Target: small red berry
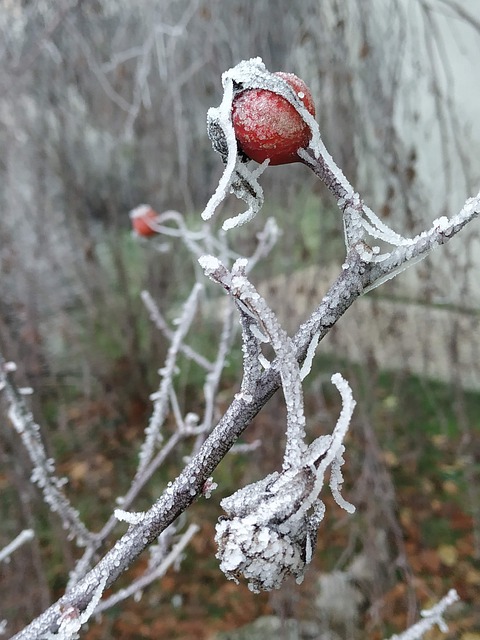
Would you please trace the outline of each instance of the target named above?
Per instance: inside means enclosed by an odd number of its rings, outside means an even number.
[[[234,98],[232,108],[232,120],[237,140],[242,151],[251,159],[259,163],[269,158],[271,166],[301,161],[297,153],[298,149],[307,147],[311,137],[311,130],[293,106],[283,97],[271,91],[263,89],[247,89]],[[285,80],[293,89],[311,115],[315,117],[315,108],[310,90],[303,81],[292,73],[278,72],[276,74]]]
[[[155,222],[157,221],[158,215],[156,211],[149,205],[140,205],[129,212],[129,214],[133,230],[138,236],[148,237],[157,234],[158,232],[155,227]]]

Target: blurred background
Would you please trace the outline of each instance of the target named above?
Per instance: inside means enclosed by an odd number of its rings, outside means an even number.
[[[433,219],[457,212],[480,185],[480,6],[477,0],[157,0],[3,0],[0,7],[0,346],[4,355],[18,364],[18,382],[33,387],[32,407],[61,473],[71,479],[67,492],[92,529],[99,530],[115,499],[128,488],[167,343],[150,322],[139,295],[146,288],[171,320],[198,274],[194,259],[175,241],[143,241],[131,235],[128,211],[141,203],[182,212],[192,229],[201,227],[200,214],[223,170],[206,134],[206,110],[222,101],[221,73],[243,59],[261,55],[268,69],[295,72],[311,87],[326,147],[365,201],[398,232],[411,236],[430,226]],[[217,499],[192,511],[202,530],[179,571],[149,589],[140,603],[128,602],[85,633],[87,638],[210,638],[266,615],[314,622],[326,638],[382,638],[417,618],[419,609],[455,586],[464,602],[449,637],[474,639],[480,635],[480,340],[480,230],[473,223],[453,241],[420,264],[358,301],[319,347],[317,361],[307,386],[307,408],[313,436],[332,429],[339,404],[327,380],[338,369],[351,381],[358,406],[347,449],[346,484],[358,512],[352,519],[332,506],[319,540],[317,564],[301,587],[289,586],[272,595],[252,596],[245,587],[226,582],[214,560],[213,525],[220,512]],[[264,212],[249,226],[231,232],[231,246],[248,254],[268,216],[274,216],[283,232],[270,257],[251,275],[291,333],[309,315],[338,272],[344,256],[341,219],[329,193],[304,166],[273,167],[260,178],[266,194]],[[0,426],[1,547],[25,527],[35,528],[38,537],[6,566],[0,615],[20,628],[60,594],[77,554],[29,481],[30,467],[3,413]],[[218,471],[222,495],[279,467],[283,406],[280,396],[273,399],[244,436],[263,440],[255,455],[228,459]],[[195,346],[208,354],[215,351],[215,320],[207,303],[196,324]],[[219,407],[224,409],[239,386],[241,361],[238,344],[225,375]],[[179,375],[185,412],[202,396],[193,366]],[[181,467],[180,455],[142,498],[146,507]],[[240,210],[231,199],[213,224]],[[345,622],[337,602],[355,603]],[[206,302],[219,292],[207,287]]]

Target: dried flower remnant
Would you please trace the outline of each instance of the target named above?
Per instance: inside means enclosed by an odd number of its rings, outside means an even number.
[[[332,436],[319,436],[306,450],[300,466],[286,468],[240,490],[220,502],[228,516],[220,519],[216,527],[217,557],[220,561],[220,567],[228,578],[238,582],[241,577],[247,578],[249,590],[256,592],[278,588],[288,576],[295,576],[297,583],[302,582],[305,571],[312,558],[318,527],[324,516],[325,506],[319,498],[327,468],[331,468],[330,487],[337,503],[351,513],[355,508],[340,495],[340,488],[343,481],[341,470],[344,448],[343,442],[355,405],[349,385],[338,373],[332,379],[342,395],[343,409]]]

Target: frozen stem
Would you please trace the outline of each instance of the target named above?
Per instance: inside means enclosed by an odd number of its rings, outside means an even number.
[[[43,493],[44,500],[52,512],[57,513],[69,535],[74,538],[78,546],[87,547],[92,539],[92,535],[81,520],[78,511],[74,509],[64,492],[64,487],[67,482],[67,478],[59,478],[56,474],[55,463],[53,459],[48,457],[42,440],[40,426],[36,423],[21,391],[14,382],[12,368],[0,354],[0,390],[4,389],[9,406],[8,415],[12,424],[19,435],[32,463],[32,470],[31,481],[39,487]]]

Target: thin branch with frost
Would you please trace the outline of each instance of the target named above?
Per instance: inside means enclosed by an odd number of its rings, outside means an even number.
[[[8,561],[11,555],[20,547],[28,541],[34,538],[34,531],[30,529],[26,529],[19,534],[8,544],[4,548],[0,550],[0,562]]]
[[[167,322],[160,311],[156,303],[149,292],[145,290],[141,292],[141,298],[145,306],[149,313],[150,317],[156,328],[160,330],[164,336],[172,342],[174,337],[174,333],[169,327]],[[180,351],[188,358],[193,361],[206,371],[211,371],[213,368],[213,364],[188,345],[182,343],[180,346]]]
[[[397,275],[402,271],[423,259],[435,248],[444,244],[455,235],[469,222],[480,215],[480,192],[474,197],[468,198],[460,211],[451,217],[443,216],[434,220],[431,229],[425,231],[412,238],[409,242],[395,248],[389,253],[370,259],[365,269],[364,292],[369,291]]]
[[[213,425],[214,413],[217,395],[221,379],[221,375],[224,369],[227,356],[231,348],[233,333],[233,309],[228,304],[224,310],[223,326],[220,334],[217,355],[212,369],[206,376],[203,391],[205,405],[204,410],[204,418],[199,428],[200,432],[206,433],[210,432]]]
[[[396,634],[390,637],[389,640],[421,640],[424,634],[435,626],[438,626],[439,630],[444,633],[448,633],[448,626],[445,621],[443,616],[447,608],[460,599],[455,589],[451,589],[443,599],[431,608],[421,611],[422,620],[412,626],[404,632],[398,635]]]
[[[331,467],[330,487],[337,503],[351,513],[355,508],[341,496],[343,454],[344,450],[343,442],[355,405],[349,385],[338,373],[331,378],[341,393],[343,408],[332,436],[321,436],[308,446],[305,442],[305,420],[301,374],[292,341],[281,327],[276,317],[248,279],[246,274],[247,260],[237,260],[230,272],[215,256],[203,256],[199,261],[207,276],[224,287],[237,303],[242,316],[245,360],[260,361],[260,342],[270,342],[277,357],[275,363],[280,375],[287,410],[286,445],[282,470],[242,489],[220,503],[229,516],[218,521],[216,539],[219,549],[217,556],[221,561],[220,567],[227,577],[236,581],[241,575],[247,579],[249,588],[255,592],[280,587],[286,577],[293,574],[300,582],[311,559],[317,530],[325,511],[324,505],[318,497],[323,486],[326,468]],[[259,373],[253,363],[253,375],[241,386],[248,389]],[[244,390],[241,395],[246,402],[250,400]]]
[[[143,590],[154,581],[164,576],[167,571],[178,559],[195,534],[201,529],[197,524],[191,524],[187,530],[181,536],[179,540],[157,565],[148,568],[144,574],[135,580],[127,587],[120,590],[108,598],[97,605],[94,613],[98,614],[112,607],[130,597],[140,597]]]
[[[190,295],[184,305],[183,312],[178,321],[178,327],[170,346],[164,367],[159,371],[162,377],[158,391],[150,397],[154,400],[154,408],[148,425],[145,431],[145,438],[139,453],[139,461],[136,478],[140,476],[153,457],[155,448],[162,438],[160,430],[162,426],[168,410],[168,395],[175,372],[176,363],[180,347],[187,333],[194,318],[202,285],[198,283],[193,287]]]
[[[78,511],[74,509],[64,492],[64,487],[67,482],[67,478],[59,478],[56,474],[54,459],[48,457],[41,436],[40,427],[35,421],[22,393],[13,380],[12,369],[0,353],[0,389],[5,391],[9,405],[8,414],[10,420],[19,435],[32,463],[31,481],[43,491],[44,500],[52,512],[57,513],[70,537],[74,538],[78,546],[87,546],[91,540],[93,535],[81,520]]]
[[[287,411],[287,443],[283,468],[298,465],[306,447],[304,443],[305,431],[305,419],[303,403],[303,393],[300,372],[292,341],[280,325],[275,315],[246,276],[247,259],[237,260],[230,271],[218,260],[212,256],[203,256],[199,261],[207,276],[223,286],[236,301],[244,314],[243,319],[250,317],[253,322],[249,327],[252,338],[257,342],[262,341],[270,343],[277,357],[276,365],[280,373]],[[251,337],[249,335],[244,348],[248,355]],[[247,378],[246,387],[250,386],[251,378]],[[256,360],[260,358],[259,350]],[[251,364],[246,361],[247,368]],[[255,360],[251,365],[255,366]]]

